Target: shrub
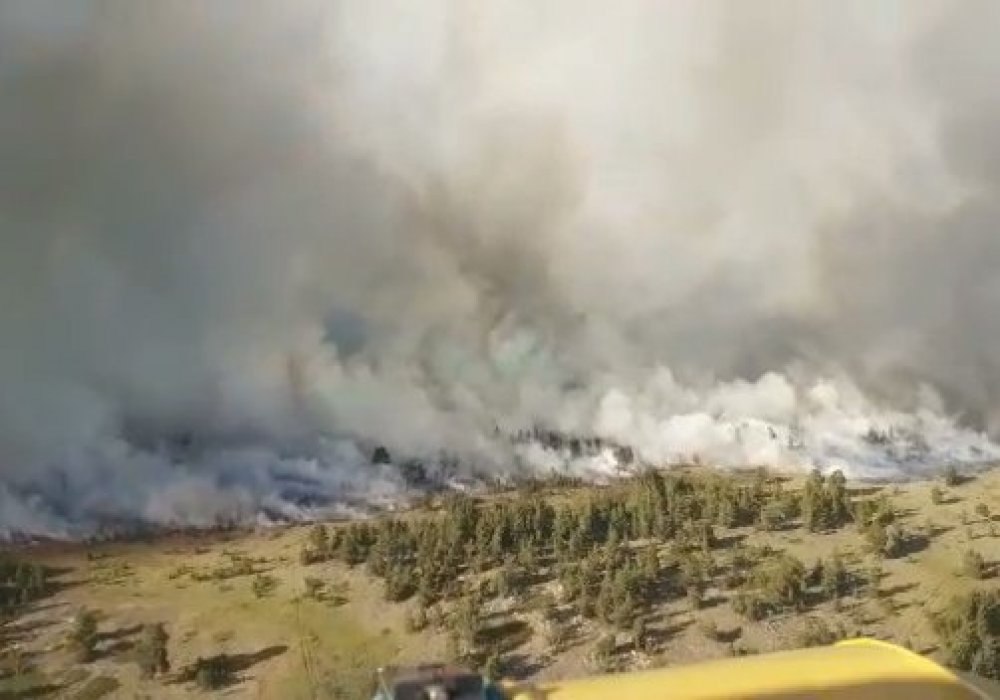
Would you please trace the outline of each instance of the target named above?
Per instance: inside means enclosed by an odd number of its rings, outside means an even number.
[[[421,606],[417,606],[408,613],[405,622],[407,631],[415,633],[424,630],[428,625],[428,616],[426,610]]]
[[[888,535],[885,527],[881,523],[875,522],[871,522],[865,529],[864,533],[866,542],[869,550],[875,553],[883,553],[888,545]]]
[[[195,682],[203,690],[215,690],[223,687],[231,682],[233,674],[232,661],[225,653],[205,659],[199,657],[195,662],[193,672]]]
[[[640,652],[647,652],[651,650],[651,642],[647,627],[645,620],[640,617],[634,621],[632,629],[632,642],[634,650]]]
[[[905,550],[908,537],[900,525],[894,525],[887,530],[886,542],[883,553],[886,557],[893,558],[901,556]]]
[[[849,580],[847,571],[843,563],[842,558],[838,552],[835,552],[829,561],[825,563],[823,567],[821,584],[824,592],[828,598],[835,599],[840,597],[846,594]]]
[[[10,676],[14,678],[20,678],[29,669],[28,656],[25,652],[24,648],[19,644],[15,644],[8,648],[4,648],[2,638],[0,638],[0,658],[3,662],[2,671],[0,671],[0,681],[6,676]]]
[[[299,557],[299,562],[303,565],[308,565],[321,562],[325,560],[327,556],[308,546],[300,548]]]
[[[971,578],[979,580],[985,578],[986,574],[986,566],[985,561],[982,555],[974,550],[969,549],[964,553],[962,561],[962,573]]]
[[[933,519],[928,517],[924,521],[922,526],[922,530],[924,535],[928,541],[932,539],[935,535],[937,529],[936,524]]]
[[[482,629],[481,610],[472,598],[465,598],[456,607],[450,620],[451,630],[456,633],[461,647],[466,650],[472,650]]]
[[[67,640],[67,645],[75,660],[80,663],[86,663],[94,659],[97,640],[97,620],[94,612],[82,609],[75,618]]]
[[[699,625],[699,629],[706,639],[717,642],[721,640],[721,634],[716,622],[711,619],[703,619]]]
[[[1000,679],[1000,646],[995,642],[1000,633],[1000,590],[977,591],[962,597],[953,598],[944,610],[931,616],[932,626],[940,638],[949,664],[959,669],[970,670],[987,678]]]
[[[322,555],[328,554],[330,542],[329,534],[325,526],[320,523],[316,523],[310,530],[308,537],[309,545],[317,552]]]
[[[385,599],[392,602],[399,602],[409,599],[416,591],[416,578],[412,568],[404,566],[397,566],[388,572],[385,581]]]
[[[545,640],[549,647],[554,650],[559,651],[563,649],[570,637],[570,629],[568,625],[555,619],[552,619],[545,622]]]
[[[944,470],[942,476],[945,485],[951,487],[958,486],[961,482],[961,477],[954,465],[949,465]]]
[[[487,658],[482,667],[481,672],[482,676],[486,679],[492,681],[498,680],[501,674],[502,662],[501,657],[496,653],[492,653]]]
[[[167,576],[168,580],[175,580],[193,573],[193,568],[188,565],[179,565],[170,571]]]
[[[323,588],[324,584],[322,580],[316,577],[306,576],[303,581],[304,585],[304,590],[306,597],[313,599],[318,599]]]
[[[136,647],[136,660],[143,678],[152,678],[159,674],[168,672],[170,668],[167,649],[168,636],[162,623],[156,623],[143,626],[142,635]]]
[[[795,637],[796,647],[810,647],[830,645],[844,638],[845,634],[842,628],[834,628],[821,618],[808,615],[804,620],[803,626]]]
[[[687,590],[687,598],[689,606],[693,610],[700,610],[704,603],[702,588],[697,585],[690,585]]]
[[[984,503],[978,503],[975,507],[975,513],[979,516],[985,520],[989,520],[991,514],[990,509],[988,505]]]
[[[769,502],[761,509],[758,521],[758,528],[765,531],[775,531],[781,529],[785,523],[785,517],[784,510],[781,504],[776,502]]]
[[[593,658],[594,664],[598,670],[605,671],[610,671],[613,667],[615,653],[617,649],[617,644],[614,635],[607,634],[602,636],[597,642],[594,648]]]
[[[872,523],[877,523],[885,527],[895,521],[896,517],[895,509],[890,499],[883,494],[879,498],[857,501],[854,507],[854,518],[859,531],[864,533]]]
[[[758,600],[764,605],[765,613],[770,609],[777,610],[800,609],[805,602],[806,574],[805,566],[797,558],[783,554],[774,560],[766,562],[751,573],[748,588],[752,598]]]
[[[824,571],[824,564],[821,559],[817,559],[809,570],[809,571],[806,577],[806,586],[817,586],[821,584]]]
[[[734,642],[729,647],[729,655],[735,657],[741,657],[755,655],[759,653],[759,652],[756,648],[749,646],[744,643],[738,643]]]
[[[276,590],[278,583],[277,579],[273,576],[269,574],[259,574],[253,577],[251,587],[254,594],[257,598],[262,598],[271,594]]]
[[[741,592],[732,598],[731,603],[734,612],[751,621],[758,621],[764,618],[767,614],[768,610],[768,606],[760,597],[753,593]]]
[[[865,591],[867,596],[872,599],[877,599],[881,597],[881,581],[883,573],[882,569],[882,565],[880,561],[876,559],[870,564],[865,577],[866,587]]]
[[[520,588],[518,584],[515,568],[512,562],[505,562],[497,571],[493,579],[494,590],[497,597],[506,597],[510,595]]]
[[[880,609],[888,616],[893,616],[897,612],[895,604],[891,596],[886,596],[878,597],[877,603]]]

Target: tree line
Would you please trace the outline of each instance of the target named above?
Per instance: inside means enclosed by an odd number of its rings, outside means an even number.
[[[685,597],[693,608],[700,607],[713,581],[729,592],[733,609],[750,620],[805,608],[808,600],[837,599],[866,585],[850,575],[840,554],[809,566],[791,556],[763,547],[748,547],[720,536],[729,529],[750,526],[769,531],[801,526],[813,531],[832,530],[854,521],[862,532],[890,525],[895,512],[888,498],[852,499],[843,474],[813,472],[799,490],[786,488],[786,481],[761,470],[742,475],[667,473],[651,470],[601,489],[589,489],[547,498],[535,490],[509,498],[482,500],[458,493],[447,496],[438,512],[357,522],[339,527],[313,526],[300,555],[304,564],[334,559],[352,566],[364,565],[371,574],[383,580],[386,600],[398,602],[414,599],[414,628],[422,628],[433,613],[428,609],[443,601],[454,602],[453,627],[476,628],[456,622],[459,609],[476,610],[484,598],[522,595],[539,581],[558,581],[564,602],[573,606],[584,616],[618,630],[631,630],[641,641],[645,614],[656,603]],[[465,648],[475,647],[475,633],[465,633]]]

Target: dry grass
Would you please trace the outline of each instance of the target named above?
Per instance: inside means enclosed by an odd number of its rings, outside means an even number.
[[[411,605],[385,603],[380,582],[335,562],[301,566],[296,555],[308,532],[302,527],[225,537],[171,537],[159,542],[52,548],[34,555],[69,571],[60,577],[67,587],[15,620],[35,669],[16,682],[23,687],[50,685],[50,698],[85,693],[96,679],[113,679],[119,686],[104,697],[204,697],[194,684],[141,680],[129,654],[142,623],[165,622],[170,635],[170,659],[175,671],[221,651],[238,657],[244,665],[226,698],[310,698],[344,685],[361,685],[377,665],[441,659],[446,653],[445,634],[432,623],[419,632],[407,632],[406,617]],[[991,570],[1000,562],[1000,538],[990,535],[997,527],[975,511],[979,503],[1000,514],[1000,472],[994,471],[947,489],[942,504],[931,504],[931,482],[888,487],[908,532],[923,532],[931,520],[935,530],[929,541],[906,556],[883,562],[882,601],[850,596],[837,611],[831,602],[814,606],[808,613],[848,632],[894,640],[933,655],[936,642],[926,619],[926,609],[942,605],[950,596],[978,586],[996,586],[996,578],[978,581],[959,575],[962,553],[971,547],[982,554]],[[620,654],[620,666],[675,665],[736,653],[781,649],[803,637],[804,616],[786,615],[754,623],[738,618],[725,600],[727,592],[710,587],[705,608],[694,613],[683,599],[659,606],[648,621],[655,652]],[[545,607],[515,613],[495,601],[487,615],[519,632],[508,659],[515,673],[540,678],[568,677],[589,672],[592,647],[603,632],[597,624],[571,616],[561,621],[567,633],[558,650],[549,648]],[[726,533],[753,545],[768,544],[802,559],[807,566],[840,550],[852,570],[865,568],[870,557],[859,534],[850,526],[833,533],[810,534],[800,529],[766,533],[747,528]],[[74,611],[82,607],[101,610],[99,656],[82,675],[59,647]],[[252,590],[253,574],[200,582],[196,576],[227,566],[236,554],[254,561],[254,571],[275,577],[275,592],[257,599]],[[307,577],[323,580],[323,592],[314,599],[305,595]],[[551,583],[533,592],[542,601],[554,598]],[[0,680],[0,694],[13,690],[14,679]],[[619,647],[628,648],[627,633],[619,634]]]

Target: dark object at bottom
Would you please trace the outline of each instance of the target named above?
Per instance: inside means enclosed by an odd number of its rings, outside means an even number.
[[[484,681],[480,675],[462,667],[442,664],[431,664],[412,667],[395,667],[378,670],[378,689],[375,695],[375,700],[499,700],[503,697],[494,687]]]

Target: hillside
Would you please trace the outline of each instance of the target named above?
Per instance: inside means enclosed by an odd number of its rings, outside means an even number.
[[[217,696],[244,698],[365,697],[372,670],[381,665],[455,658],[511,678],[557,678],[618,669],[681,664],[731,654],[750,654],[862,635],[890,639],[945,662],[956,656],[935,630],[929,612],[943,610],[954,596],[995,587],[1000,544],[994,512],[1000,513],[1000,470],[955,480],[878,486],[750,473],[726,474],[703,471],[638,476],[606,487],[544,485],[478,498],[450,496],[405,513],[361,524],[303,525],[259,531],[167,536],[150,541],[87,545],[53,544],[11,550],[5,586],[7,616],[0,632],[4,648],[0,697],[176,698]],[[148,653],[149,625],[163,622],[170,670],[143,679],[137,659]],[[45,581],[29,585],[28,562],[44,567]],[[79,611],[91,611],[97,629],[80,631]]]

